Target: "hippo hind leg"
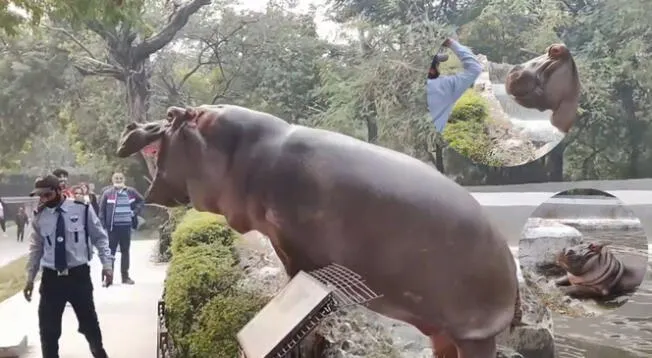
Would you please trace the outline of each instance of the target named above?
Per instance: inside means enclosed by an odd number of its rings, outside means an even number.
[[[495,358],[497,354],[497,349],[496,345],[495,337],[478,340],[461,340],[456,342],[459,352],[458,358]]]

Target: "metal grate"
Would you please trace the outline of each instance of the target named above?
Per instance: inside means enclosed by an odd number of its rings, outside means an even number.
[[[335,303],[333,299],[329,299],[325,305],[317,312],[313,315],[308,317],[302,324],[297,332],[291,336],[284,342],[280,344],[278,350],[270,357],[281,358],[286,358],[290,356],[294,353],[295,356],[300,356],[300,344],[303,339],[310,334],[324,318],[334,312],[335,308]]]
[[[170,358],[172,355],[171,351],[172,347],[169,335],[167,329],[167,324],[165,314],[166,314],[165,307],[165,303],[163,299],[159,299],[157,306],[158,315],[157,336],[157,358]]]
[[[316,270],[308,272],[308,274],[320,281],[323,284],[332,289],[335,302],[335,306],[340,307],[355,305],[364,305],[373,300],[382,297],[369,288],[365,283],[361,276],[345,267],[337,264],[332,264]]]

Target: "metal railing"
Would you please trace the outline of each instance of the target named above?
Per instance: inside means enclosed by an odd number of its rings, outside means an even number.
[[[173,346],[172,341],[167,329],[167,322],[166,317],[165,302],[163,298],[160,298],[157,303],[158,320],[157,329],[157,358],[173,358]]]

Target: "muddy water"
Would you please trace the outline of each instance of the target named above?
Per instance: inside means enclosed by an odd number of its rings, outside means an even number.
[[[648,261],[648,271],[644,282],[639,290],[622,306],[598,317],[584,318],[571,318],[555,316],[554,329],[557,346],[557,356],[561,358],[639,358],[652,356],[652,275],[650,270],[652,267]],[[584,241],[595,239],[613,242],[612,250],[617,253],[640,255],[644,261],[644,255],[648,255],[648,250],[643,239],[644,235],[643,230],[608,230],[590,231],[577,227],[584,234]]]

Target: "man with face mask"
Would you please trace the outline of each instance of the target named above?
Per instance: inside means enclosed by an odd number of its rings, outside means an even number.
[[[129,252],[131,237],[131,231],[137,222],[137,216],[141,210],[144,204],[144,199],[138,191],[125,185],[125,177],[121,172],[115,172],[112,177],[113,186],[104,190],[99,203],[100,219],[108,232],[111,254],[115,255],[118,246],[120,247],[121,261],[121,276],[123,284],[135,284],[129,274]]]
[[[26,300],[31,302],[34,280],[40,267],[42,272],[38,311],[42,356],[46,358],[59,358],[58,342],[61,334],[62,316],[67,302],[72,306],[79,322],[79,332],[86,336],[93,358],[108,358],[103,346],[102,337],[94,304],[89,262],[93,254],[91,245],[96,246],[103,268],[102,272],[104,282],[107,287],[112,283],[112,259],[107,235],[93,209],[86,204],[75,202],[62,194],[59,178],[49,175],[36,181],[35,188],[29,195],[39,197],[39,206],[32,221],[32,231],[28,256],[27,271],[27,282],[23,292]]]

